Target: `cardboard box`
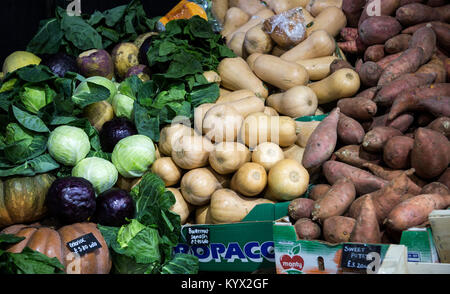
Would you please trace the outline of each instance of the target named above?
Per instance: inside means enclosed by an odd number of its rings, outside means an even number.
[[[298,240],[294,226],[285,219],[274,223],[273,229],[274,235],[275,257],[276,270],[277,274],[334,274],[357,273],[376,273],[389,247],[389,244],[370,244],[348,243],[333,244],[322,241],[318,241]]]
[[[434,244],[432,230],[429,228],[412,228],[402,232],[400,243],[400,245],[405,245],[407,249],[407,261],[410,262],[435,263],[440,262],[437,253],[436,248]]]
[[[429,216],[429,218],[433,234],[434,244],[435,242],[439,258],[441,263],[450,263],[450,210],[434,210]]]
[[[182,242],[173,250],[177,253],[187,253],[196,255],[199,259],[201,271],[252,272],[265,269],[274,269],[275,262],[273,235],[273,224],[275,220],[287,215],[287,209],[290,202],[282,202],[275,204],[262,204],[258,205],[239,223],[211,225],[186,225],[182,227]]]

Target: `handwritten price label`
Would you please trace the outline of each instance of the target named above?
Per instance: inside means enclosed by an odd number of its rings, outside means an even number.
[[[67,246],[71,252],[78,254],[81,256],[94,251],[102,247],[100,243],[95,237],[92,233],[89,233],[71,241],[67,243]]]

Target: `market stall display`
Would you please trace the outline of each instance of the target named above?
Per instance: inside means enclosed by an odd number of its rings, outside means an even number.
[[[183,0],[163,17],[147,18],[139,1],[133,0],[130,4],[87,16],[69,16],[59,7],[54,18],[44,21],[26,51],[17,51],[5,60],[0,88],[0,114],[2,118],[0,158],[1,193],[0,200],[0,226],[21,225],[18,230],[6,228],[0,236],[0,258],[31,253],[11,250],[26,241],[16,237],[33,238],[22,231],[59,230],[80,223],[92,226],[92,232],[108,253],[109,267],[97,273],[196,273],[199,269],[198,255],[173,251],[179,243],[182,226],[239,224],[257,205],[286,204],[286,214],[300,240],[330,243],[399,244],[402,232],[412,228],[429,226],[429,213],[450,207],[449,165],[450,161],[449,118],[448,47],[446,42],[449,6],[437,1],[407,4],[402,1],[380,1],[381,15],[373,15],[374,1],[189,1]],[[57,256],[61,264],[41,256],[46,272],[66,270],[64,260]],[[65,238],[68,243],[77,240],[78,235]],[[82,266],[79,273],[91,272]],[[28,272],[40,272],[37,266]]]

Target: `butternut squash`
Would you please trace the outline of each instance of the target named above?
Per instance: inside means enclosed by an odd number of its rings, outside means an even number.
[[[216,101],[215,103],[218,104],[236,101],[245,98],[252,96],[255,96],[255,93],[249,90],[245,89],[241,90],[231,91],[230,92],[220,96]]]
[[[316,17],[323,11],[327,8],[330,7],[336,7],[342,10],[343,0],[310,0],[308,4],[305,8],[308,11],[315,17]]]
[[[310,177],[308,171],[299,163],[293,159],[285,159],[276,163],[270,170],[268,176],[268,194],[279,201],[289,201],[299,197],[307,191]]]
[[[295,62],[299,60],[305,59],[309,59],[319,57],[330,56],[334,51],[336,46],[334,38],[330,34],[324,30],[316,30],[309,35],[306,40],[305,40],[293,48],[289,50],[279,57],[285,60]]]
[[[238,194],[234,191],[229,189],[220,189],[215,191],[211,197],[209,212],[210,212],[211,220],[213,224],[221,224],[234,223],[242,221],[245,217],[256,205],[261,204],[267,204],[265,203],[273,204],[274,202],[270,200],[261,198],[249,197],[245,197]]]
[[[211,142],[207,139],[201,136],[195,135],[185,135],[177,140],[173,147],[172,154],[172,159],[176,165],[183,169],[189,170],[206,166],[208,162],[209,153],[213,150],[213,146]]]
[[[244,118],[235,108],[227,104],[218,104],[209,109],[205,115],[202,126],[203,128],[203,133],[206,137],[214,142],[235,142],[238,135]]]
[[[213,16],[217,19],[219,23],[223,25],[225,20],[225,16],[228,9],[229,9],[229,5],[228,0],[212,0],[211,5],[211,11]]]
[[[249,55],[246,59],[246,61],[248,65],[253,72],[254,69],[254,63],[257,58],[263,54],[261,53],[253,53]]]
[[[312,133],[315,129],[320,123],[320,121],[305,121],[307,122],[301,121],[296,121],[296,127],[297,137],[296,144],[301,147],[305,149],[308,140]]]
[[[230,93],[231,93],[231,91],[223,88],[221,86],[219,89],[220,96]]]
[[[326,8],[317,15],[314,19],[312,25],[307,27],[306,31],[308,36],[314,32],[320,30],[324,30],[332,36],[335,37],[339,34],[342,29],[346,26],[347,22],[346,16],[340,8],[332,6]]]
[[[266,0],[265,2],[267,3],[268,7],[272,9],[275,13],[275,14],[279,14],[285,11],[298,7],[305,7],[309,4],[307,3],[311,0]]]
[[[282,48],[278,46],[274,46],[274,47],[270,54],[274,56],[280,57],[280,56],[286,52],[287,52],[287,50]]]
[[[193,210],[194,206],[187,202],[186,202],[179,189],[177,188],[167,188],[168,191],[172,192],[174,196],[176,201],[174,205],[172,206],[170,210],[180,216],[180,220],[181,226],[185,224],[189,216]]]
[[[235,34],[241,33],[245,33],[249,30],[255,26],[263,23],[265,19],[270,17],[273,16],[273,12],[269,10],[262,10],[265,12],[260,14],[262,15],[255,15],[250,18],[245,24],[241,26],[233,32],[227,35],[226,38],[227,43],[233,38]]]
[[[167,156],[171,156],[172,152],[173,146],[179,138],[185,135],[193,135],[195,131],[191,128],[182,124],[172,124],[162,128],[160,134],[160,139],[158,145],[160,153]]]
[[[301,65],[294,62],[286,61],[278,57],[272,55],[264,54],[256,58],[253,70],[257,77],[258,77],[265,82],[283,90],[288,90],[295,86],[306,85],[309,80],[309,76],[305,68]]]
[[[316,93],[319,104],[323,104],[331,102],[342,98],[353,97],[358,91],[360,87],[360,80],[359,76],[357,72],[351,69],[347,68],[343,68],[338,70],[326,78],[320,81],[314,82],[307,85]]]
[[[231,182],[230,188],[235,191],[245,196],[251,197],[259,195],[265,188],[267,184],[267,174],[265,168],[261,165],[257,163],[253,162],[246,162],[239,168],[233,176]]]
[[[221,188],[216,178],[208,169],[204,168],[200,168],[191,170],[184,175],[181,181],[180,188],[182,194],[185,200],[189,203],[193,205],[200,206],[209,203],[211,196],[217,189]]]
[[[275,165],[280,160],[284,159],[284,155],[283,151],[277,144],[270,142],[265,142],[260,144],[253,150],[252,155],[252,162],[257,163],[263,166],[267,173],[271,167]]]
[[[225,105],[233,107],[240,115],[244,118],[253,113],[258,112],[263,112],[264,110],[264,100],[261,99],[255,96],[251,96],[242,99],[225,103]]]
[[[238,170],[245,162],[249,162],[251,158],[251,153],[247,147],[244,144],[236,142],[223,142],[215,145],[214,150],[210,153],[209,157],[209,161],[210,165],[217,173],[222,174],[230,174]]]
[[[221,80],[220,77],[217,72],[213,71],[207,71],[203,73],[203,75],[207,80],[210,83],[216,83],[220,84]]]
[[[282,147],[287,147],[293,145],[297,138],[295,121],[291,118],[286,116],[270,116],[262,112],[258,112],[250,115],[245,119],[241,128],[240,138],[241,142],[244,142],[249,148],[253,148],[264,142],[273,142]]]
[[[314,114],[317,108],[318,104],[318,100],[316,96],[315,92],[306,86],[297,86],[291,88],[285,92],[270,95],[266,100],[267,105],[274,108],[278,113],[294,118],[305,116],[309,116]]]
[[[283,148],[284,157],[288,159],[293,159],[297,161],[298,163],[302,164],[302,161],[305,148],[303,148],[297,145],[298,144],[293,144],[292,146],[285,148]]]
[[[215,176],[222,188],[228,188],[230,187],[231,179],[231,174],[227,174],[225,175],[217,173],[211,166],[207,166],[206,168]]]
[[[321,80],[328,76],[330,73],[330,66],[333,61],[337,59],[339,59],[335,56],[324,56],[326,57],[321,57],[301,60],[297,60],[296,62],[304,67],[308,73],[310,81],[316,81]]]
[[[201,206],[196,208],[195,213],[195,224],[212,224],[212,222],[210,214],[210,206],[208,203],[207,205]]]
[[[263,3],[259,0],[229,0],[229,3],[230,7],[238,7],[250,15],[254,15],[262,9],[266,8]]]
[[[156,160],[152,165],[151,169],[152,173],[157,174],[165,183],[165,187],[169,187],[177,184],[181,178],[181,170],[173,161],[171,157],[163,157]]]
[[[278,112],[273,108],[269,106],[265,106],[263,113],[264,113],[270,116],[279,116]]]
[[[202,135],[203,129],[203,120],[206,114],[212,107],[216,105],[217,104],[211,103],[204,103],[194,109],[194,128],[199,135]]]
[[[232,7],[227,10],[224,20],[224,23],[223,28],[221,32],[221,35],[225,37],[237,30],[240,27],[246,23],[247,23],[250,18],[250,15],[249,15],[239,8],[237,7]]]
[[[259,24],[248,30],[245,34],[244,45],[245,50],[249,55],[255,53],[259,53],[264,54],[269,53],[272,49],[274,45],[273,41],[270,36],[270,35],[265,32],[262,25],[263,24]]]
[[[219,64],[218,68],[218,72],[222,80],[221,85],[230,90],[239,90],[246,89],[250,90],[255,93],[256,96],[260,98],[267,98],[268,94],[268,91],[261,80],[254,74],[248,65],[245,60],[240,57],[234,58],[224,58]]]
[[[237,56],[245,58],[249,54],[245,51],[244,44],[246,32],[239,32],[235,34],[227,41],[227,45]]]

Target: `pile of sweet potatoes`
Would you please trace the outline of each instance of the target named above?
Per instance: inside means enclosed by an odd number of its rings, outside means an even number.
[[[398,243],[402,231],[410,228],[428,226],[428,214],[433,210],[449,208],[450,201],[450,85],[448,81],[450,73],[450,6],[447,1],[431,0],[380,0],[381,7],[374,7],[374,0],[343,0],[343,9],[347,17],[347,27],[341,30],[338,46],[356,63],[337,61],[330,68],[353,67],[359,74],[363,86],[354,97],[340,99],[330,106],[329,117],[321,122],[310,137],[303,156],[303,164],[313,176],[315,186],[311,191],[308,199],[297,199],[290,204],[289,215],[294,222],[299,238],[324,240],[330,242]],[[374,9],[379,9],[380,15],[374,15]],[[324,146],[335,146],[332,152]]]

